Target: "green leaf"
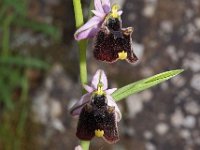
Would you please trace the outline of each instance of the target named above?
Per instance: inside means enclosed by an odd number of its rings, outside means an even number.
[[[177,70],[173,70],[164,72],[153,76],[146,79],[141,80],[130,84],[123,87],[119,89],[112,94],[112,97],[117,101],[118,101],[129,96],[130,95],[134,94],[156,85],[161,83],[179,74],[184,71],[183,69],[179,69]]]

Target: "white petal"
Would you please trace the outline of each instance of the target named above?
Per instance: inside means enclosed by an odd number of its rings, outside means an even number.
[[[83,150],[81,146],[79,145],[75,147],[75,150]]]
[[[108,100],[108,106],[114,106],[115,108],[116,117],[116,121],[119,122],[120,121],[122,116],[120,111],[119,108],[116,103],[112,97],[113,96],[107,95],[106,96]]]
[[[113,88],[111,89],[107,89],[105,92],[105,93],[110,95],[117,90],[117,88]]]
[[[76,103],[75,104],[70,110],[70,112],[72,116],[76,116],[80,114],[82,109],[84,105],[90,101],[91,97],[91,94],[93,93],[88,93],[84,95],[83,95],[80,100]]]
[[[123,12],[122,10],[119,10],[118,13],[119,16],[121,16]]]
[[[103,19],[106,15],[105,13],[101,13],[101,12],[95,10],[91,10],[95,16],[97,16]]]
[[[93,92],[95,89],[93,89],[93,87],[87,85],[83,85],[84,89],[89,93]]]
[[[107,89],[108,87],[107,82],[107,78],[104,71],[99,69],[99,71],[98,69],[94,76],[92,80],[92,82],[91,86],[95,89],[97,89],[97,86],[99,82],[99,78],[101,83],[102,81],[103,85],[103,90]]]
[[[101,23],[102,19],[96,16],[93,17],[89,20],[75,32],[74,36],[76,40],[80,40],[88,38],[93,37],[95,36],[99,29],[98,30],[98,25]]]
[[[102,6],[104,10],[104,11],[107,15],[111,10],[110,0],[102,0]]]
[[[94,0],[94,2],[95,10],[100,11],[98,12],[104,13],[104,10],[103,9],[101,0]]]

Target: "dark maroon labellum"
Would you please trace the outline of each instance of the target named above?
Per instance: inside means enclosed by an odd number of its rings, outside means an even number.
[[[115,18],[109,17],[111,18],[106,19],[96,37],[96,39],[94,49],[94,57],[98,60],[104,61],[107,62],[112,63],[118,60],[119,59],[126,59],[128,62],[133,63],[138,60],[137,56],[136,56],[133,51],[132,40],[131,34],[132,36],[133,29],[132,27],[124,28],[122,28],[121,21],[119,18]]]
[[[114,143],[118,141],[119,139],[118,129],[117,126],[115,112],[115,107],[111,107],[107,105],[107,100],[105,96],[103,95],[96,95],[98,94],[94,95],[91,101],[91,103],[85,105],[83,108],[79,117],[79,120],[76,134],[79,139],[84,140],[91,140],[95,135],[98,137],[102,137],[109,143]]]

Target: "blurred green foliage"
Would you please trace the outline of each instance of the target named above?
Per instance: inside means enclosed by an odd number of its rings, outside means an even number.
[[[27,17],[28,4],[28,0],[0,0],[0,32],[1,36],[0,47],[0,123],[0,149],[10,150],[11,149],[21,149],[22,140],[25,133],[24,128],[26,124],[29,110],[28,95],[29,85],[27,77],[26,70],[32,68],[37,69],[44,70],[48,69],[49,65],[45,62],[36,58],[26,57],[19,54],[13,54],[10,48],[11,32],[13,28],[28,28],[33,31],[40,32],[46,35],[51,37],[52,39],[57,40],[60,38],[60,30],[54,26],[45,23],[37,22]],[[20,91],[16,98],[17,89],[20,89]]]
[[[35,31],[40,32],[57,40],[60,38],[60,30],[54,26],[49,24],[38,22],[28,18],[27,15],[27,8],[28,10],[27,0],[2,0],[0,3],[0,25],[4,24],[4,20],[5,21],[7,17],[12,16],[12,25],[14,25],[17,27],[21,27],[30,28]]]
[[[21,88],[23,82],[22,82],[24,78],[23,71],[24,70],[28,68],[45,69],[47,69],[49,65],[46,63],[40,60],[32,58],[25,58],[21,56],[0,56],[0,90],[0,102],[1,100],[4,104],[6,108],[11,109],[13,108],[12,95],[12,94],[17,87]]]
[[[22,73],[24,69],[32,67],[40,69],[45,69],[49,66],[48,65],[40,60],[32,58],[28,58],[17,55],[13,55],[10,50],[10,36],[11,28],[14,27],[27,27],[33,30],[34,31],[38,31],[50,36],[54,39],[57,34],[58,36],[59,31],[60,30],[55,27],[44,23],[39,23],[34,21],[27,18],[27,0],[4,0],[0,2],[0,26],[2,30],[2,40],[0,52],[1,56],[0,57],[0,92],[0,101],[2,101],[6,108],[13,108],[12,99],[12,92],[17,86],[21,87],[20,83],[23,78],[23,77]]]

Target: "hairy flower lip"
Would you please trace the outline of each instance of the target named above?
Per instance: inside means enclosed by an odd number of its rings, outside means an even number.
[[[108,63],[113,63],[119,60],[125,60],[129,63],[135,63],[138,59],[134,52],[133,43],[132,37],[133,29],[132,27],[123,28],[122,26],[122,22],[120,17],[118,18],[115,10],[113,15],[116,17],[111,16],[112,17],[108,17],[108,18],[102,26],[99,32],[97,33],[93,50],[93,55],[97,60],[102,61]]]
[[[87,140],[85,141],[91,140],[95,137],[102,138],[108,143],[113,144],[111,143],[116,143],[119,139],[119,135],[117,123],[117,114],[114,106],[108,106],[109,97],[106,97],[106,95],[101,93],[102,88],[101,83],[98,87],[97,93],[95,92],[92,97],[92,100],[82,108],[81,112],[79,116],[79,119],[76,132],[76,136],[81,140]]]
[[[112,97],[111,95],[115,90],[116,92],[117,88],[108,89],[108,84],[107,78],[104,71],[99,69],[97,71],[93,77],[91,84],[91,86],[87,85],[85,85],[83,86],[88,93],[84,94],[78,102],[74,104],[74,105],[70,110],[71,115],[74,116],[79,116],[83,107],[92,100],[91,99],[91,98],[94,92],[97,91],[99,82],[100,84],[101,82],[103,86],[102,89],[105,94],[105,95],[108,100],[108,106],[114,106],[115,108],[116,117],[116,121],[119,122],[121,119],[121,113],[116,103]]]

